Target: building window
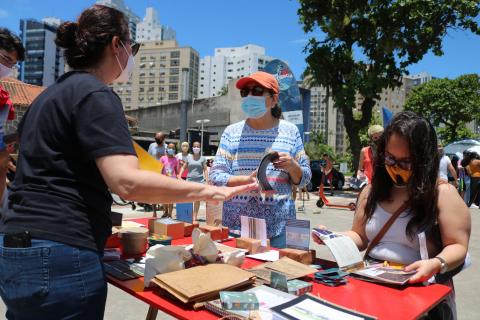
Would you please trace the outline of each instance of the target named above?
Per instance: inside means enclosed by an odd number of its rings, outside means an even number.
[[[169,87],[169,91],[178,91],[178,85],[170,85]]]
[[[179,77],[177,76],[170,76],[169,78],[169,82],[172,83],[178,83],[179,81]]]
[[[148,92],[154,92],[155,87],[154,89],[154,87],[149,87],[148,90]]]
[[[180,51],[174,51],[170,52],[170,58],[179,58],[180,56]]]
[[[170,70],[170,74],[173,75],[178,75],[179,73],[179,68],[171,68]]]
[[[180,64],[180,60],[171,60],[170,62],[170,66],[179,66]]]
[[[169,93],[169,100],[177,100],[178,98],[178,93]]]

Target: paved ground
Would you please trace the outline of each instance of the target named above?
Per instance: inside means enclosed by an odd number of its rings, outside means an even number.
[[[463,320],[475,320],[480,319],[480,296],[474,293],[480,286],[480,267],[478,263],[480,259],[480,209],[471,210],[472,218],[472,233],[469,250],[473,260],[473,265],[468,269],[456,276],[455,281],[457,307],[458,311],[458,319]],[[148,308],[146,304],[134,298],[109,284],[109,289],[106,308],[105,319],[117,320],[115,319],[130,320],[145,319]],[[312,195],[310,200],[305,202],[305,211],[298,211],[296,216],[300,219],[307,219],[311,220],[312,225],[322,224],[327,226],[332,230],[344,230],[350,227],[353,215],[351,211],[341,209],[325,208],[320,209],[316,207],[315,203],[318,198],[316,195]],[[133,212],[128,208],[116,209],[116,211],[125,211],[125,217],[138,217],[151,216],[151,213],[145,213],[140,210]],[[317,250],[317,256],[322,258],[331,259],[333,258],[326,247],[314,244],[311,246]],[[350,201],[349,194],[342,197],[331,197],[332,201],[348,204]],[[159,313],[157,319],[175,319],[165,314]],[[5,314],[5,306],[0,301],[0,315]],[[198,217],[201,218],[206,214],[203,206]],[[297,201],[297,207],[302,206],[302,201]]]

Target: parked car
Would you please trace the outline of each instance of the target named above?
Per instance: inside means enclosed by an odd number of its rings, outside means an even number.
[[[324,160],[310,160],[310,166],[312,173],[312,178],[310,182],[307,187],[308,191],[316,191],[320,185],[323,173],[322,174],[321,167]],[[345,178],[343,174],[334,168],[333,169],[333,179],[332,183],[336,191],[337,190],[342,190],[345,183]]]

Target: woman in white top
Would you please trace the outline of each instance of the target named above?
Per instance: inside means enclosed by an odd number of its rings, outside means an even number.
[[[450,173],[453,178],[453,183],[458,189],[458,177],[456,172],[449,157],[448,156],[444,154],[444,150],[442,146],[440,144],[438,147],[438,151],[440,156],[439,167],[439,179],[448,182],[448,172],[451,172]]]
[[[360,250],[365,250],[370,242],[379,232],[389,217],[406,202],[407,208],[396,220],[380,241],[370,252],[369,257],[382,261],[386,260],[405,265],[405,270],[417,272],[410,278],[409,283],[422,282],[439,273],[443,274],[461,265],[465,261],[470,236],[471,222],[468,209],[454,187],[445,183],[441,184],[437,182],[439,166],[439,155],[437,151],[437,138],[433,126],[426,120],[411,112],[399,112],[392,120],[386,129],[383,137],[379,144],[378,157],[374,171],[373,182],[360,195],[351,230],[343,232],[353,240]],[[437,227],[437,222],[441,237],[440,252],[429,259],[421,259],[418,234],[423,231],[427,232]],[[322,243],[318,237],[312,236],[317,243]]]

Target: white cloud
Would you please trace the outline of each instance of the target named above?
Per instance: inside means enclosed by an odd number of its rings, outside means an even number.
[[[0,9],[0,18],[6,18],[8,16],[8,12],[6,10],[2,9]]]

